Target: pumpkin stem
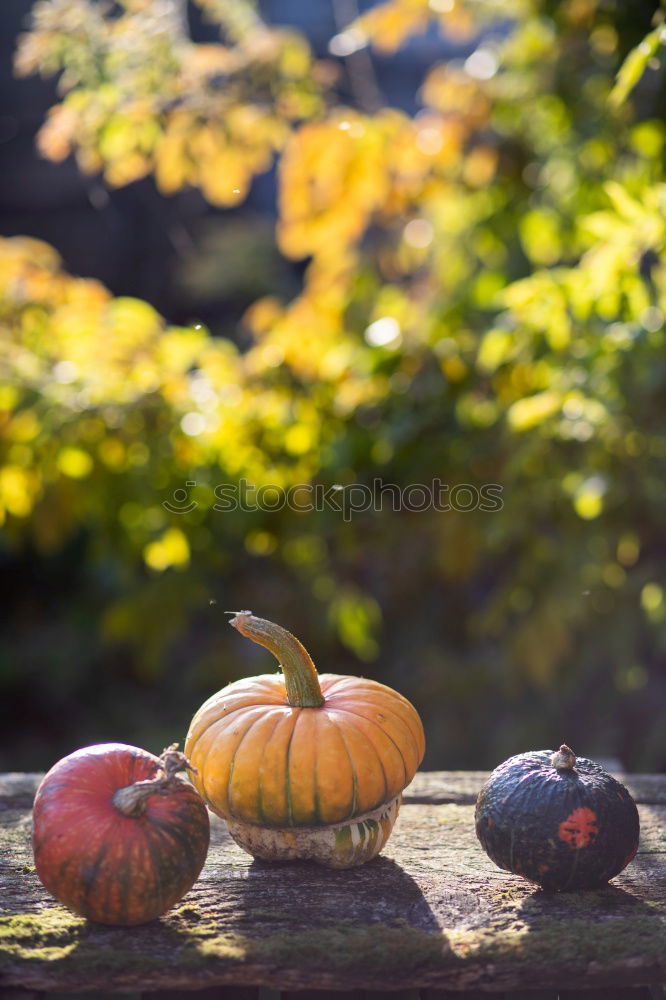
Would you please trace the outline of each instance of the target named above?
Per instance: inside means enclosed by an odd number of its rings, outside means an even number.
[[[235,612],[229,623],[243,635],[270,650],[280,663],[284,675],[288,701],[293,707],[320,707],[324,702],[316,669],[308,652],[296,637],[280,626],[269,621],[256,617],[249,611]]]
[[[187,769],[196,773],[196,769],[191,765],[183,753],[178,751],[178,744],[174,743],[163,751],[159,759],[159,768],[160,773],[156,778],[143,780],[117,790],[112,797],[112,804],[124,815],[130,817],[138,817],[144,811],[147,799],[150,795],[167,791],[171,788],[176,780],[175,776],[179,771]]]
[[[570,771],[574,769],[576,764],[576,758],[574,753],[571,748],[562,743],[559,750],[552,754],[551,761],[552,765],[559,771]]]

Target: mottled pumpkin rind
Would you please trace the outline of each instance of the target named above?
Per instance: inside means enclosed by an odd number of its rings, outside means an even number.
[[[280,828],[324,826],[340,823],[372,811],[395,798],[413,778],[426,750],[422,723],[414,707],[398,692],[373,680],[329,674],[318,676],[325,702],[319,707],[294,707],[288,703],[283,675],[269,674],[236,681],[209,698],[193,718],[185,745],[185,752],[197,771],[192,780],[208,805],[217,815],[260,826]]]
[[[37,873],[45,888],[58,900],[82,916],[101,923],[127,926],[145,923],[161,915],[183,897],[197,879],[207,856],[210,832],[208,813],[199,795],[189,783],[174,777],[163,792],[151,794],[146,800],[145,810],[138,818],[123,816],[110,801],[115,790],[158,775],[158,758],[138,748],[119,744],[103,744],[79,750],[58,762],[46,775],[37,791],[33,809],[33,849]]]
[[[561,890],[599,888],[622,871],[635,855],[639,838],[639,820],[637,808],[628,790],[599,765],[585,758],[578,758],[573,771],[558,771],[551,763],[552,751],[536,751],[511,757],[494,771],[479,793],[475,817],[477,835],[486,853],[499,867],[524,877],[546,889]]]
[[[255,857],[270,861],[310,860],[329,868],[346,869],[364,864],[378,855],[385,845],[391,833],[400,808],[401,795],[371,813],[341,824],[316,827],[294,827],[283,829],[254,825],[231,819],[227,820],[230,835],[242,848]]]

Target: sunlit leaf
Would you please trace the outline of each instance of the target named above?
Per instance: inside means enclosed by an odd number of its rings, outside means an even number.
[[[537,426],[555,414],[561,407],[561,398],[559,394],[551,391],[546,391],[517,401],[512,404],[507,413],[507,418],[510,425],[514,430],[522,432],[527,431]]]
[[[185,534],[179,528],[169,528],[159,539],[148,544],[144,549],[143,555],[146,563],[151,569],[161,572],[169,568],[184,568],[190,561],[190,548]]]
[[[617,75],[616,81],[609,98],[611,104],[617,107],[625,102],[630,93],[634,89],[645,72],[649,62],[664,42],[664,28],[660,26],[647,35],[636,48],[628,54]]]

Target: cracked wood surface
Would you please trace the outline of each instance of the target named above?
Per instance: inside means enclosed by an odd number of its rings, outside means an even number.
[[[222,821],[213,818],[211,848],[201,878],[179,904],[161,919],[139,928],[110,928],[86,922],[55,902],[42,887],[34,871],[30,842],[30,809],[40,775],[0,775],[0,986],[50,991],[197,989],[219,984],[251,984],[283,989],[403,989],[425,987],[462,991],[485,990],[619,987],[666,981],[666,776],[628,776],[622,779],[638,803],[642,828],[640,851],[632,864],[603,891],[546,894],[518,877],[498,870],[482,851],[474,835],[474,801],[486,773],[419,773],[405,794],[400,818],[382,856],[361,868],[339,873],[307,864],[271,865],[254,861],[232,842]]]

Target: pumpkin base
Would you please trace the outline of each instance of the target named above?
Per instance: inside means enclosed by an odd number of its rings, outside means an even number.
[[[269,861],[309,860],[330,868],[344,869],[358,866],[374,858],[382,849],[388,840],[398,814],[402,796],[398,796],[373,811],[341,823],[322,827],[298,827],[274,828],[255,825],[225,816],[231,836],[239,846],[256,858]]]

